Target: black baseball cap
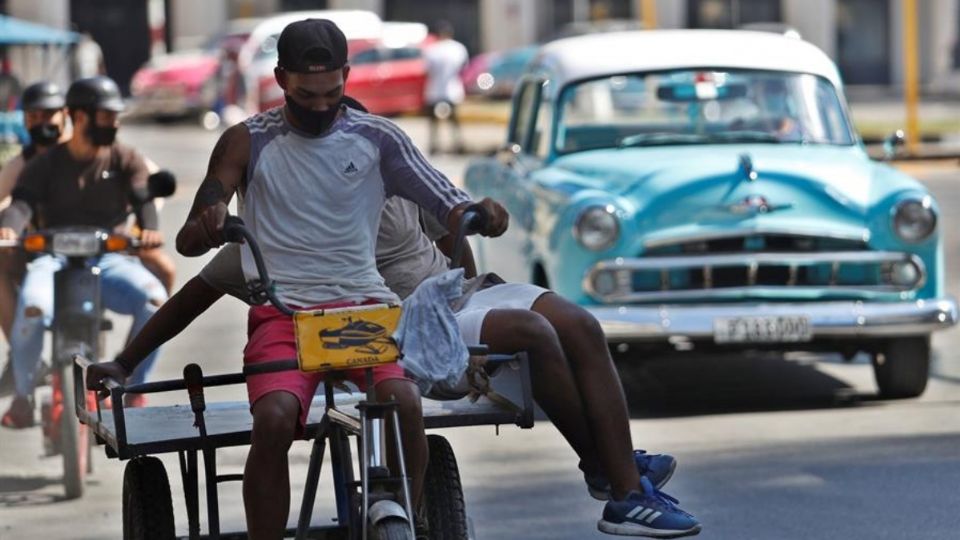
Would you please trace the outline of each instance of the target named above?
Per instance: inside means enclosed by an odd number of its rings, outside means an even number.
[[[289,23],[281,33],[277,43],[278,57],[278,66],[286,71],[302,73],[310,73],[330,71],[342,68],[347,62],[347,41],[345,35],[334,22],[326,19],[311,19]]]

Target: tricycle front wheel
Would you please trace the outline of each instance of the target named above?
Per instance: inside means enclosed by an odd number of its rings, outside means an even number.
[[[169,482],[164,466],[158,458],[149,455],[132,459],[126,466],[123,484],[123,540],[169,540],[175,538],[175,526]]]
[[[374,540],[414,540],[408,522],[399,518],[386,518],[373,525],[371,537]]]

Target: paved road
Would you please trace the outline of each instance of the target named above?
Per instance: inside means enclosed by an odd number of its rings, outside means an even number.
[[[638,447],[675,453],[681,465],[667,489],[704,522],[703,538],[740,540],[830,538],[861,539],[952,539],[960,536],[957,488],[960,483],[960,332],[952,330],[935,338],[936,359],[929,389],[921,399],[893,402],[876,400],[871,370],[864,357],[849,365],[834,357],[717,357],[650,360],[634,371],[629,381],[633,436]],[[572,454],[552,427],[542,422],[533,430],[474,428],[447,431],[459,458],[469,511],[481,540],[605,538],[594,530],[602,505],[587,497]],[[0,431],[0,539],[41,538],[99,539],[120,537],[121,464],[97,454],[96,470],[83,500],[62,501],[58,458],[37,459],[41,448],[38,428],[20,432]],[[187,362],[202,361],[207,372],[226,372],[238,367],[244,338],[244,309],[238,302],[225,299],[164,350],[156,378],[177,377]],[[142,145],[153,159],[177,172],[183,189],[164,208],[166,231],[170,238],[187,210],[216,135],[183,126],[163,127],[140,126],[127,129],[127,139]],[[924,169],[919,171],[945,209],[942,225],[947,232],[948,290],[960,294],[960,220],[952,210],[960,207],[960,170]],[[227,485],[222,492],[222,517],[225,531],[243,526],[239,486]],[[305,472],[307,445],[297,445],[290,459],[296,491]],[[240,472],[246,449],[234,449],[220,454],[221,472]],[[455,179],[462,173],[463,158],[440,157],[436,162]],[[182,280],[195,274],[203,260],[178,259]],[[178,478],[173,478],[180,532],[186,528]],[[245,399],[242,388],[214,392],[208,399]],[[413,119],[401,122],[420,139],[424,126]],[[477,145],[489,146],[490,137],[475,139]],[[177,464],[168,458],[167,468],[173,476]],[[126,326],[119,323],[113,347]]]

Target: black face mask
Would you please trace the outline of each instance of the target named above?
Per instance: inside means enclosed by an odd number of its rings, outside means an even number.
[[[96,146],[109,146],[113,144],[116,138],[118,129],[114,126],[99,126],[91,123],[87,129],[87,134],[90,139],[92,144]]]
[[[61,127],[55,124],[44,123],[31,127],[29,131],[32,144],[40,146],[49,146],[54,144],[58,141],[61,134]]]
[[[285,94],[285,99],[289,112],[296,120],[302,130],[312,135],[318,135],[326,131],[332,124],[335,120],[340,107],[339,103],[330,107],[324,111],[316,111],[306,108],[299,104],[288,95]]]

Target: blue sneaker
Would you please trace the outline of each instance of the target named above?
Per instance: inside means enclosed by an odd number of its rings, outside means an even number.
[[[634,458],[639,474],[648,478],[651,484],[658,489],[662,488],[672,476],[676,468],[677,463],[675,457],[664,454],[648,454],[643,450],[634,450]],[[605,475],[588,475],[584,472],[584,478],[587,485],[589,494],[594,498],[601,501],[607,501],[610,497],[610,485]]]
[[[657,538],[673,538],[696,535],[702,528],[700,523],[694,517],[677,506],[678,501],[672,497],[657,490],[646,477],[641,477],[641,485],[643,492],[633,491],[622,501],[609,500],[603,510],[602,519],[598,521],[598,530],[607,534],[629,536],[641,536]]]

